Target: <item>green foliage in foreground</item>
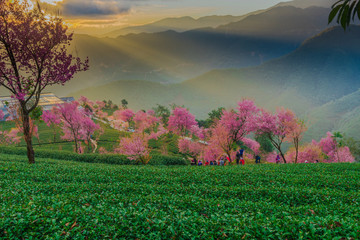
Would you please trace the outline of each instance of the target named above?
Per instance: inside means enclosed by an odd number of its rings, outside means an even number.
[[[350,164],[249,165],[242,167],[175,167],[125,166],[71,162],[67,161],[63,162],[49,159],[39,159],[36,165],[29,165],[24,156],[10,155],[0,155],[0,239],[50,239],[111,239],[115,238],[140,239],[313,239],[360,239],[360,164]]]
[[[71,152],[63,151],[59,151],[40,149],[35,150],[35,157],[49,158],[60,160],[74,161],[78,162],[97,163],[101,163],[121,165],[134,165],[141,164],[135,161],[129,160],[126,155],[112,154],[79,154]],[[151,155],[151,159],[148,164],[151,165],[187,165],[191,163],[189,161],[185,160],[181,157],[173,156],[168,156],[155,154]],[[16,147],[0,146],[0,153],[7,154],[25,156],[27,152],[26,148],[20,147]]]

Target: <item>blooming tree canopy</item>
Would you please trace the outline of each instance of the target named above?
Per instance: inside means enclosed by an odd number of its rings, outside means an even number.
[[[135,124],[135,128],[136,128],[138,132],[142,132],[147,129],[151,128],[155,128],[156,122],[157,124],[160,120],[158,118],[143,111],[139,111],[134,115],[133,120]]]
[[[256,129],[256,125],[257,115],[259,110],[255,105],[253,101],[245,99],[238,103],[237,111],[232,110],[228,111],[224,110],[220,120],[219,120],[211,130],[211,137],[210,141],[212,145],[216,145],[221,148],[226,155],[232,160],[236,143],[240,141],[248,134]]]
[[[44,111],[41,117],[44,122],[45,122],[47,126],[52,128],[53,132],[53,141],[56,142],[56,129],[57,127],[60,123],[61,122],[60,119],[54,111],[54,107],[51,111]]]
[[[131,137],[127,138],[121,138],[119,147],[115,149],[115,152],[121,154],[127,155],[130,160],[138,161],[144,164],[146,164],[150,161],[151,157],[149,154],[149,149],[147,140],[142,134],[134,133]]]
[[[200,155],[203,148],[203,146],[198,142],[190,140],[191,139],[181,138],[183,139],[179,139],[178,143],[179,151],[180,152],[184,154],[187,154],[191,156],[196,158]]]
[[[321,139],[319,143],[313,140],[312,144],[319,146],[327,157],[324,161],[327,162],[354,162],[355,160],[347,146],[342,146],[337,142],[332,133],[328,132],[326,137]]]
[[[67,34],[67,27],[60,18],[56,17],[47,16],[38,8],[34,8],[29,4],[27,0],[15,0],[11,1],[5,0],[0,0],[0,85],[10,91],[11,95],[19,102],[25,141],[27,145],[27,153],[30,164],[35,162],[29,119],[29,114],[37,107],[42,91],[48,86],[56,84],[63,84],[72,79],[75,73],[88,69],[88,61],[82,62],[79,58],[75,57],[67,52],[67,47],[72,40],[72,34]]]
[[[94,123],[83,108],[79,108],[79,103],[75,101],[74,102],[61,104],[54,109],[54,111],[57,115],[61,122],[61,127],[63,131],[64,135],[63,134],[62,139],[70,140],[75,142],[75,150],[78,154],[81,150],[80,145],[80,140],[87,140],[89,143],[91,135],[97,130],[100,129],[100,126]]]
[[[5,115],[3,111],[0,109],[0,121],[4,120]]]
[[[195,116],[190,113],[186,108],[178,107],[176,107],[173,111],[172,115],[169,118],[168,124],[169,130],[174,132],[182,136],[185,136],[188,130],[189,131],[190,130],[192,126],[197,125],[197,123],[195,119]]]
[[[285,164],[286,162],[285,154],[282,149],[282,145],[285,140],[289,134],[293,131],[294,126],[294,122],[296,118],[294,113],[290,110],[282,108],[277,110],[276,114],[273,114],[265,110],[261,110],[260,114],[257,120],[257,134],[262,134],[268,137],[268,138],[276,149],[278,150]]]
[[[291,148],[286,154],[286,159],[287,157],[288,162],[295,163],[310,163],[323,162],[324,160],[324,155],[321,149],[318,145],[310,144],[306,144],[308,145],[301,146],[298,151],[298,155],[297,155],[295,147]]]
[[[243,138],[242,141],[245,145],[246,146],[253,151],[254,154],[257,155],[260,153],[260,144],[256,141],[252,139],[248,138]]]

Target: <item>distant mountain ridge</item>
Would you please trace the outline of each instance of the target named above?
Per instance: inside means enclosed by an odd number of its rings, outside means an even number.
[[[333,0],[296,0],[292,1],[288,1],[280,3],[270,8],[256,11],[243,15],[239,16],[225,15],[217,15],[201,17],[196,19],[189,16],[166,18],[158,20],[152,23],[135,26],[125,27],[118,29],[112,31],[101,35],[98,37],[110,37],[114,38],[119,36],[123,36],[128,34],[151,33],[161,32],[171,30],[178,32],[183,32],[200,28],[216,28],[222,25],[226,25],[235,22],[241,21],[247,17],[256,15],[278,7],[285,7],[290,6],[298,8],[321,7],[326,8],[330,8],[335,1]]]
[[[307,8],[313,6],[320,7],[329,8],[338,0],[295,0],[291,1],[283,2],[277,4],[273,7],[286,6],[293,6],[299,8]]]
[[[221,26],[217,28],[207,28],[197,29],[180,33],[173,31],[168,31],[157,33],[130,34],[116,38],[98,38],[86,35],[75,35],[72,51],[84,57],[89,55],[91,68],[88,72],[77,75],[74,80],[70,82],[67,89],[61,90],[66,95],[69,89],[76,91],[87,87],[101,85],[119,80],[133,80],[150,81],[164,83],[178,83],[205,73],[214,69],[242,68],[260,65],[266,61],[280,57],[293,51],[308,37],[319,33],[328,26],[326,21],[329,9],[319,8],[302,9],[289,6],[276,8],[248,17],[239,22]],[[278,27],[279,21],[286,22],[287,26],[282,29]],[[247,26],[258,30],[255,31],[247,31]],[[261,28],[261,22],[266,22],[266,28]],[[303,18],[303,26],[297,22]],[[269,33],[269,28],[275,30]]]
[[[185,105],[200,118],[204,118],[209,111],[220,106],[229,107],[234,107],[237,101],[244,97],[252,98],[261,106],[273,110],[280,106],[291,108],[314,124],[321,124],[322,116],[327,116],[326,110],[321,110],[323,106],[328,109],[327,105],[352,95],[360,88],[360,47],[358,43],[360,39],[360,27],[352,26],[346,34],[340,27],[333,27],[312,38],[308,39],[295,51],[287,55],[265,63],[260,66],[242,69],[234,69],[214,70],[202,75],[179,84],[163,84],[135,81],[121,81],[102,86],[86,89],[72,94],[77,97],[84,95],[94,99],[100,99],[103,91],[107,93],[107,97],[118,103],[123,98],[128,99],[130,106],[136,109],[143,108],[150,108],[158,103],[163,104],[176,103]],[[330,125],[325,124],[322,132],[335,129],[349,129],[349,121],[347,117],[355,107],[351,107],[334,120],[334,124]],[[309,135],[319,137],[315,130]],[[312,110],[320,113],[320,117],[313,113]]]
[[[242,16],[233,16],[229,15],[223,16],[216,16],[218,15],[202,17],[197,19],[187,16],[183,17],[171,18],[167,18],[159,20],[149,24],[143,24],[145,25],[127,27],[111,31],[111,32],[101,35],[101,37],[110,37],[114,38],[123,35],[131,34],[148,33],[153,33],[166,31],[171,30],[178,32],[182,32],[199,28],[216,27],[227,24],[231,22],[239,21],[243,19],[250,14]],[[255,15],[256,13],[250,13]]]

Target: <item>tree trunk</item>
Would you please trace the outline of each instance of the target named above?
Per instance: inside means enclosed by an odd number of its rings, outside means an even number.
[[[32,134],[30,128],[30,121],[29,114],[23,109],[22,108],[22,113],[23,127],[24,137],[27,147],[27,153],[29,164],[33,164],[35,163],[35,159],[34,152],[32,144]]]
[[[75,144],[75,152],[78,153],[79,153],[78,142],[75,136],[74,140]]]
[[[299,145],[299,138],[294,138],[294,140],[293,141],[296,152],[295,159],[295,164],[297,164],[298,159]]]
[[[280,150],[282,149],[278,149],[282,158],[283,158],[284,163],[287,163],[284,155],[282,151]]]
[[[91,145],[91,138],[88,138],[87,142],[88,140],[88,153],[91,153],[92,150]]]
[[[54,133],[53,138],[54,136],[53,143],[57,142],[56,141],[56,130],[54,126],[53,132],[54,130],[53,135]]]

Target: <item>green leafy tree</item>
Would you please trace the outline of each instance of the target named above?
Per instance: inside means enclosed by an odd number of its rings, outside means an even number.
[[[160,117],[163,124],[166,126],[168,122],[169,118],[171,114],[171,112],[169,108],[165,106],[158,104],[157,105],[155,108],[152,109],[155,111],[155,115],[156,117]]]
[[[329,23],[331,23],[336,17],[336,22],[342,26],[345,30],[350,25],[351,21],[355,21],[355,19],[356,15],[360,20],[360,0],[340,0],[333,4],[332,9],[329,15]]]
[[[208,128],[216,122],[216,120],[220,120],[222,115],[223,115],[223,110],[225,110],[225,108],[224,107],[220,107],[217,109],[215,109],[208,113],[208,118],[204,120],[197,120],[199,127],[203,127]]]
[[[126,109],[127,109],[128,103],[129,102],[125,99],[122,99],[121,102],[123,108]]]
[[[37,106],[30,114],[31,119],[38,121],[42,120],[41,119],[42,113],[43,115],[43,110],[41,106]]]
[[[357,161],[359,161],[360,157],[360,141],[353,139],[355,138],[349,137],[344,137],[343,140],[343,145],[349,147],[351,153],[353,154]]]
[[[255,135],[255,140],[260,144],[260,148],[261,152],[269,153],[274,151],[274,148],[271,142],[267,136],[263,134],[259,134],[261,135]]]

